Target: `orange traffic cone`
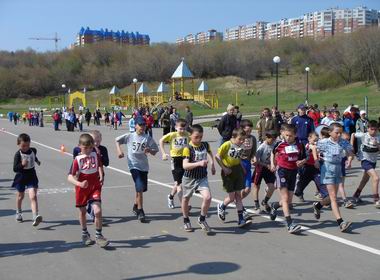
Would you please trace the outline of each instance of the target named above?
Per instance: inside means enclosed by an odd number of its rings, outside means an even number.
[[[60,147],[60,149],[61,153],[65,153],[66,151],[65,146],[62,144]]]

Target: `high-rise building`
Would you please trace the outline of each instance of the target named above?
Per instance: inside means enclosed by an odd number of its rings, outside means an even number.
[[[187,36],[176,39],[176,43],[179,45],[182,44],[193,44],[191,45],[199,44],[203,44],[207,43],[211,41],[219,40],[219,41],[223,40],[223,35],[222,33],[215,30],[216,29],[212,29],[205,32],[199,32],[194,35],[195,34],[188,34]]]
[[[134,32],[117,31],[115,32],[107,30],[109,29],[91,30],[88,26],[86,29],[82,27],[77,35],[75,46],[83,46],[87,45],[101,42],[106,41],[114,42],[121,45],[150,45],[150,39],[149,35],[141,34],[138,32],[134,33]]]
[[[254,39],[265,40],[285,38],[301,38],[310,37],[316,39],[324,39],[340,33],[350,33],[362,28],[374,26],[380,26],[380,12],[376,10],[365,7],[359,7],[352,9],[345,9],[333,8],[304,14],[303,16],[289,19],[284,19],[274,22],[258,22],[255,24],[250,24],[226,29],[224,36],[224,40],[228,41],[235,40],[243,40]]]

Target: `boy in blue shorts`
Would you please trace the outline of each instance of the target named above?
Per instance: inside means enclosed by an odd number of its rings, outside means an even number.
[[[118,157],[123,159],[124,155],[120,145],[125,144],[127,147],[127,152],[128,166],[135,184],[136,195],[135,198],[135,202],[133,206],[133,212],[137,217],[140,222],[145,223],[145,214],[143,208],[143,193],[147,191],[148,187],[148,175],[149,167],[147,154],[155,155],[158,151],[158,146],[151,136],[145,133],[145,128],[146,124],[143,117],[137,117],[135,121],[136,129],[135,133],[127,133],[116,138],[116,145]]]
[[[13,169],[16,174],[12,186],[17,190],[16,199],[16,221],[23,222],[22,211],[22,202],[24,198],[25,193],[25,189],[28,189],[30,201],[31,201],[31,207],[33,215],[33,226],[38,226],[42,221],[42,216],[38,214],[38,208],[37,191],[39,182],[36,173],[35,168],[35,164],[40,165],[41,163],[36,156],[37,152],[36,148],[30,147],[31,140],[29,135],[23,133],[18,136],[17,140],[17,144],[19,148],[14,157]]]
[[[361,203],[360,195],[363,189],[371,177],[372,181],[372,191],[374,203],[374,206],[379,209],[380,207],[379,195],[378,188],[380,179],[378,174],[375,169],[380,149],[380,137],[378,134],[378,123],[375,121],[370,121],[368,124],[368,128],[366,133],[358,132],[351,136],[361,139],[361,145],[359,151],[359,157],[363,171],[363,176],[359,185],[353,196],[356,203]]]

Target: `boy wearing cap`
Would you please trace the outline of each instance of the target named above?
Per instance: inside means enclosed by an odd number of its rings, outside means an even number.
[[[116,138],[116,146],[119,158],[123,158],[124,154],[120,146],[124,143],[127,147],[127,152],[128,166],[135,184],[136,195],[133,207],[133,212],[141,222],[145,222],[145,214],[143,208],[143,192],[147,192],[149,166],[147,154],[155,155],[158,151],[158,147],[153,138],[145,133],[145,128],[146,124],[143,117],[136,117],[135,124],[136,131],[132,133],[122,135]]]

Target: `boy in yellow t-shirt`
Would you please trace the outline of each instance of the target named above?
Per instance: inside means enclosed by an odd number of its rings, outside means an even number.
[[[243,227],[252,221],[246,221],[243,216],[243,208],[241,192],[245,187],[244,177],[245,171],[241,162],[241,155],[243,151],[242,144],[245,142],[246,134],[242,128],[232,130],[233,131],[231,140],[224,143],[219,147],[217,154],[215,157],[222,170],[223,189],[229,194],[222,203],[218,204],[218,216],[221,221],[225,222],[225,210],[229,203],[235,202],[238,214],[238,227]]]
[[[181,202],[182,200],[182,192],[181,188],[183,173],[184,175],[183,162],[184,157],[183,152],[184,148],[188,145],[189,141],[189,134],[186,130],[186,121],[183,119],[177,119],[175,127],[176,131],[167,134],[162,137],[159,142],[160,150],[162,154],[162,160],[166,161],[169,155],[166,152],[164,148],[164,143],[169,143],[170,147],[171,167],[174,181],[174,185],[171,192],[168,196],[168,207],[174,210],[174,196],[178,191],[178,196]]]

